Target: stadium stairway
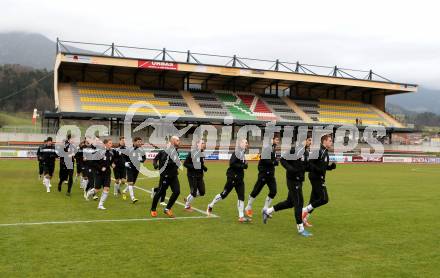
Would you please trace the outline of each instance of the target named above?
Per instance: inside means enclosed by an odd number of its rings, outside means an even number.
[[[72,87],[69,83],[65,83],[63,84],[59,84],[58,91],[59,97],[61,94],[63,99],[59,98],[59,110],[64,111],[75,111],[76,109],[76,104],[73,95],[72,91]]]
[[[195,100],[190,92],[186,91],[179,91],[186,102],[188,106],[192,112],[196,117],[204,117],[206,116],[204,112],[200,106]]]
[[[288,106],[289,107],[306,123],[313,122],[312,118],[307,115],[293,100],[287,97],[281,97],[281,98]]]
[[[374,111],[389,123],[393,126],[396,127],[403,128],[404,126],[403,124],[399,122],[395,119],[385,112],[379,109],[373,105],[371,105],[371,109]]]

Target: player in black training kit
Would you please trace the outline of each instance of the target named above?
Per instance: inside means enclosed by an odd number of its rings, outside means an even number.
[[[133,140],[133,146],[127,150],[127,155],[128,159],[125,163],[127,173],[127,177],[128,189],[132,203],[134,204],[139,200],[134,197],[134,186],[138,178],[139,172],[140,163],[144,163],[146,159],[146,155],[142,148],[143,143],[141,137],[135,137]],[[123,199],[126,200],[127,197],[124,191],[123,193]]]
[[[104,203],[108,196],[110,187],[111,179],[111,168],[114,167],[114,153],[112,149],[112,140],[108,139],[104,139],[103,143],[104,145],[104,149],[99,149],[97,152],[97,160],[94,160],[95,167],[95,183],[94,188],[87,192],[89,198],[93,195],[99,193],[100,189],[103,188],[103,191],[97,208],[100,210],[105,210]]]
[[[308,221],[311,214],[315,209],[328,203],[328,195],[325,180],[327,170],[332,170],[336,169],[336,165],[334,162],[330,162],[329,159],[328,149],[332,146],[333,143],[331,135],[324,135],[321,139],[321,145],[319,150],[318,157],[315,159],[310,158],[309,163],[309,179],[311,183],[312,189],[309,204],[305,207],[303,209],[302,219],[305,226],[312,226]]]
[[[97,151],[96,147],[92,144],[92,139],[90,138],[86,138],[85,145],[83,149],[82,148],[83,156],[83,168],[84,190],[84,197],[88,202],[89,198],[87,192],[94,188],[95,170],[95,165],[94,160],[98,159],[97,158],[96,153],[97,155]],[[92,199],[97,200],[98,198],[95,194]]]
[[[260,155],[260,159],[258,165],[258,178],[256,182],[252,191],[249,196],[248,203],[245,209],[245,212],[248,217],[252,217],[253,215],[252,205],[255,199],[259,194],[266,183],[270,191],[269,192],[267,198],[266,196],[265,203],[263,209],[267,209],[271,204],[277,193],[277,185],[275,177],[275,167],[278,166],[278,161],[276,155],[276,148],[279,143],[279,137],[273,137],[271,146],[264,146]]]
[[[76,173],[77,171],[76,177],[75,179],[79,177],[80,179],[80,189],[84,189],[86,185],[85,184],[83,177],[84,168],[83,155],[83,149],[85,145],[85,141],[81,142],[80,142],[74,157],[76,162]]]
[[[58,191],[61,192],[63,182],[68,180],[68,187],[66,195],[70,197],[73,182],[74,164],[75,147],[72,143],[72,140],[70,135],[69,134],[64,142],[63,150],[65,155],[59,155],[60,157],[59,181],[58,186]],[[71,163],[70,168],[68,167],[66,159],[69,159]]]
[[[153,161],[153,166],[156,170],[159,169],[159,160],[162,155],[162,153],[158,152],[154,158]],[[159,192],[160,186],[160,182],[158,186],[157,184],[157,187],[153,187],[151,190],[151,199],[153,199],[155,195]],[[166,192],[161,196],[160,197],[160,203],[158,203],[162,206],[166,206],[167,204],[165,201],[166,196]]]
[[[175,202],[180,194],[180,184],[178,178],[178,170],[181,165],[179,158],[178,148],[180,143],[180,139],[176,136],[172,136],[166,148],[166,149],[160,151],[157,156],[158,157],[157,162],[153,167],[160,170],[159,191],[155,194],[153,199],[151,208],[150,213],[152,217],[157,217],[157,205],[160,197],[165,196],[168,188],[170,186],[172,193],[164,210],[165,214],[172,218],[175,216],[171,210]]]
[[[191,203],[195,197],[200,196],[204,196],[205,194],[204,172],[208,170],[204,162],[204,152],[206,145],[203,140],[199,140],[194,150],[189,153],[184,162],[184,167],[187,168],[187,175],[190,188],[190,193],[185,199],[185,210],[192,212]]]
[[[242,223],[249,222],[251,219],[244,217],[244,203],[245,185],[243,180],[244,178],[244,170],[248,168],[248,164],[245,158],[245,153],[248,147],[248,143],[246,139],[238,139],[238,147],[231,156],[229,163],[229,167],[226,172],[227,180],[222,193],[216,195],[212,202],[208,205],[207,210],[207,214],[211,216],[212,210],[214,205],[221,200],[226,198],[231,191],[235,188],[238,197],[238,201],[237,205],[239,217],[239,222]]]
[[[119,144],[118,148],[113,149],[114,153],[114,159],[115,167],[113,170],[115,181],[114,191],[114,195],[116,196],[121,193],[121,188],[120,190],[121,185],[125,185],[126,181],[126,172],[127,170],[125,164],[129,159],[127,156],[127,149],[125,145],[125,138],[120,136],[119,140]],[[128,188],[125,188],[124,191],[128,190]]]
[[[43,145],[39,146],[37,150],[37,156],[39,172],[39,178],[40,180],[43,176],[43,167],[42,158],[41,149],[45,147],[47,140],[46,142],[46,138],[43,143]]]
[[[267,209],[263,209],[263,223],[267,223],[268,218],[271,218],[272,214],[276,212],[294,207],[294,213],[298,231],[299,234],[306,237],[313,235],[306,230],[305,231],[302,219],[302,208],[304,203],[303,198],[302,186],[304,181],[304,178],[308,165],[309,148],[312,141],[309,137],[302,146],[296,152],[295,147],[292,147],[287,155],[283,155],[281,159],[281,163],[286,170],[286,178],[288,191],[288,195],[286,200],[278,203],[274,206]]]
[[[40,149],[41,158],[43,171],[43,183],[46,187],[46,191],[49,192],[51,187],[50,180],[52,178],[55,166],[55,160],[57,156],[55,148],[53,141],[51,137],[46,138],[46,143],[43,148]]]

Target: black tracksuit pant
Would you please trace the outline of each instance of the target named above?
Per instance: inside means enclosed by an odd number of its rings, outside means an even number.
[[[39,172],[39,176],[42,176],[43,174],[43,165],[42,161],[39,160],[38,162]]]
[[[187,175],[190,188],[190,193],[193,197],[197,197],[197,192],[199,192],[200,196],[204,196],[205,194],[205,184],[203,178],[203,176],[193,176]]]
[[[164,199],[167,190],[170,186],[172,193],[167,204],[167,209],[171,209],[180,194],[180,184],[177,176],[168,177],[160,176],[159,185],[159,190],[154,196],[152,204],[151,211],[156,211],[157,206],[159,199],[163,196]]]
[[[275,175],[259,175],[258,178],[250,195],[252,198],[256,198],[259,194],[264,186],[265,185],[267,184],[269,189],[269,195],[268,193],[269,198],[274,199],[277,193],[277,187],[276,180],[274,176]]]
[[[219,194],[221,195],[222,199],[225,199],[232,190],[234,187],[237,194],[238,200],[243,201],[244,201],[244,194],[245,188],[243,178],[236,178],[228,177],[223,191],[223,192]]]
[[[153,190],[156,196],[157,193],[158,194],[160,187],[161,186],[158,186],[153,189]],[[160,197],[160,202],[164,202],[165,201],[166,193],[165,191],[165,194],[161,196]]]
[[[312,187],[311,195],[310,199],[309,204],[311,204],[314,209],[324,205],[328,203],[329,200],[327,190],[325,183],[325,181],[320,179],[310,179],[310,180]]]
[[[74,170],[72,169],[68,169],[65,165],[61,165],[60,168],[59,172],[59,176],[58,191],[61,191],[61,188],[64,181],[68,181],[68,187],[67,192],[71,193],[71,190],[73,182],[73,176]]]
[[[275,211],[278,211],[291,208],[294,207],[294,211],[295,219],[297,224],[301,224],[302,222],[302,209],[304,204],[302,186],[302,181],[296,181],[291,179],[287,179],[288,195],[286,200],[275,205],[274,208]]]
[[[85,168],[84,173],[88,180],[87,186],[86,187],[86,191],[90,190],[90,189],[94,188],[94,184],[95,174],[93,169],[86,167]]]

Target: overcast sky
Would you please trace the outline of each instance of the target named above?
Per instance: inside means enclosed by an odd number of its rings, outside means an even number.
[[[375,0],[363,1],[320,1],[237,1],[224,0],[218,1],[192,1],[188,0],[172,1],[117,1],[9,0],[0,0],[0,31],[25,31],[41,33],[54,40],[58,37],[67,40],[86,41],[140,46],[192,51],[268,59],[280,59],[290,61],[362,69],[370,69],[397,82],[416,83],[423,86],[440,89],[440,26],[439,7],[435,1],[379,1]]]

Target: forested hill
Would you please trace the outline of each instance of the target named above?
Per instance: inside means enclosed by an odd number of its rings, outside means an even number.
[[[45,69],[35,69],[19,65],[0,65],[0,111],[4,111],[12,113],[17,112],[32,112],[34,108],[41,110],[49,110],[54,108],[53,91],[53,73]],[[16,94],[5,99],[4,98],[12,94]]]

